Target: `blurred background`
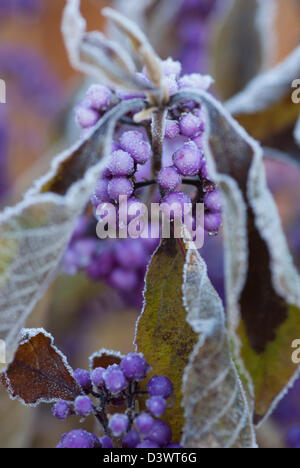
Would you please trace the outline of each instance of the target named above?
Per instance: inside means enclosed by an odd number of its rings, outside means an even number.
[[[85,85],[85,78],[71,69],[60,32],[60,23],[65,0],[0,0],[0,78],[5,80],[7,85],[7,104],[0,106],[0,203],[2,207],[20,200],[24,191],[29,188],[33,180],[46,171],[53,156],[79,137],[79,131],[74,124],[74,108]],[[276,4],[276,9],[270,8],[263,12],[260,34],[249,26],[254,1],[243,0],[243,10],[237,21],[228,23],[234,0],[120,0],[112,1],[82,0],[82,11],[88,22],[89,29],[107,29],[99,11],[101,6],[115,6],[139,22],[162,57],[166,58],[170,55],[181,60],[186,73],[199,72],[212,74],[215,79],[214,94],[224,101],[243,89],[254,76],[272,67],[286,57],[300,42],[300,0],[275,0],[264,4]],[[89,354],[102,347],[127,352],[132,349],[135,322],[141,307],[141,283],[129,293],[121,294],[102,281],[95,281],[82,272],[71,275],[62,272],[38,305],[27,326],[42,326],[52,333],[56,343],[67,355],[72,367],[87,367]],[[5,392],[0,391],[0,447],[55,447],[61,433],[79,426],[76,417],[65,423],[54,419],[48,407],[27,409],[17,402],[11,401]],[[266,163],[269,185],[276,199],[295,262],[300,266],[300,171],[297,165],[268,159]],[[292,447],[291,430],[300,432],[300,380],[282,401],[274,414],[259,430],[259,442],[262,447]],[[202,252],[208,263],[210,277],[222,297],[224,297],[222,239],[220,234],[218,238],[208,239]],[[92,429],[87,420],[86,427]]]

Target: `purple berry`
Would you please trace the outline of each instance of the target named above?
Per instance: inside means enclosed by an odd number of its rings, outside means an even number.
[[[107,277],[112,271],[115,265],[115,257],[112,251],[104,251],[99,254],[92,259],[86,270],[89,277],[95,280],[99,280],[103,278],[107,278]]]
[[[81,239],[77,240],[72,247],[74,254],[76,257],[77,266],[81,268],[86,268],[89,264],[95,252],[95,251],[97,244],[97,240],[95,239],[86,237]]]
[[[146,403],[147,408],[155,417],[159,418],[164,414],[166,407],[166,400],[160,396],[154,396],[150,398],[149,398]]]
[[[115,252],[117,261],[119,262],[120,266],[126,269],[130,270],[137,269],[144,266],[147,260],[147,256],[144,250],[144,246],[139,239],[127,239],[125,240],[121,240],[116,246],[116,250]]]
[[[151,431],[154,424],[154,420],[148,413],[144,412],[143,412],[135,418],[134,423],[136,427],[141,434],[145,436]]]
[[[52,412],[55,417],[61,420],[65,420],[69,416],[72,414],[71,408],[69,403],[65,401],[58,401],[52,408]]]
[[[103,375],[104,380],[107,390],[113,394],[117,394],[121,392],[127,387],[128,383],[123,372],[122,372],[120,368],[117,364],[113,364],[107,368]]]
[[[287,445],[291,448],[300,448],[300,425],[293,426],[295,427],[290,428],[287,434]]]
[[[99,204],[109,202],[110,198],[108,194],[108,186],[109,180],[104,178],[100,178],[97,182],[95,189],[91,198],[91,201],[96,208]]]
[[[206,213],[204,217],[204,227],[206,231],[210,233],[214,233],[218,231],[222,224],[222,214],[220,213]]]
[[[150,431],[147,436],[148,439],[160,445],[160,446],[164,446],[168,444],[171,440],[172,436],[172,432],[169,426],[166,422],[159,420],[155,420],[153,425]]]
[[[92,390],[92,386],[91,382],[90,373],[86,370],[78,368],[74,372],[74,377],[77,382],[84,392],[88,393]]]
[[[109,171],[110,169],[112,175],[115,176],[127,176],[133,173],[134,167],[134,161],[132,157],[126,152],[122,150],[117,150],[112,153],[111,158],[109,164]]]
[[[74,405],[75,411],[77,415],[83,416],[87,416],[92,413],[93,409],[93,404],[91,400],[88,396],[78,396],[75,400]]]
[[[180,128],[178,122],[174,120],[167,120],[166,122],[165,137],[171,139],[175,139],[180,133]]]
[[[140,443],[140,439],[138,434],[136,430],[132,429],[131,429],[122,440],[122,444],[123,448],[134,448]]]
[[[106,449],[110,449],[113,448],[113,443],[111,438],[107,436],[104,436],[100,438],[100,442],[102,446],[102,448]]]
[[[183,192],[171,192],[162,199],[161,208],[162,212],[168,217],[170,211],[170,213],[172,218],[178,219],[182,218],[185,212],[185,208],[189,213],[189,207],[184,205],[191,204],[191,199]]]
[[[99,114],[94,110],[90,108],[81,105],[76,108],[75,113],[75,117],[77,124],[81,127],[85,129],[93,127],[98,121],[99,119]]]
[[[222,211],[222,199],[221,194],[217,189],[213,191],[206,194],[204,200],[205,208],[211,211],[212,212],[217,213]]]
[[[174,392],[174,390],[173,386],[171,382],[167,377],[163,376],[155,376],[150,379],[147,386],[148,390],[148,391],[151,396],[160,396],[166,399],[170,397]]]
[[[98,367],[94,369],[91,376],[92,382],[96,387],[101,387],[104,383],[104,379],[103,375],[106,370],[106,369],[102,367]]]
[[[160,186],[165,190],[172,191],[176,190],[181,183],[182,179],[177,170],[174,166],[170,166],[162,169],[161,170],[158,175],[158,179],[157,179]]]
[[[137,354],[138,353],[128,353],[122,360],[120,366],[121,369],[128,380],[132,380],[139,381],[145,378],[149,369],[149,367],[145,359],[141,353]]]
[[[108,193],[111,199],[117,202],[119,201],[119,197],[122,196],[126,196],[129,198],[132,194],[134,190],[133,184],[128,178],[124,177],[116,177],[111,180],[108,185]]]
[[[79,429],[77,430],[73,430],[70,432],[63,435],[59,444],[58,445],[59,448],[70,448],[68,449],[77,448],[89,448],[89,449],[98,447],[99,440],[95,435],[88,432],[84,430]]]
[[[130,291],[135,290],[138,284],[138,277],[136,272],[131,270],[129,270],[122,268],[116,268],[111,274],[109,278],[109,282],[111,286],[122,291]]]
[[[127,416],[123,414],[115,414],[110,418],[109,423],[109,427],[112,433],[115,437],[119,437],[127,431],[129,424],[129,420]]]
[[[136,448],[159,448],[159,445],[154,442],[148,440],[144,440],[144,441],[137,445]]]
[[[189,176],[196,175],[200,170],[202,166],[203,162],[203,155],[201,151],[197,148],[196,144],[191,141],[184,144],[182,148],[175,152],[173,156],[174,165],[175,165],[181,175],[185,176]]]
[[[194,137],[198,135],[203,129],[203,123],[200,118],[195,115],[192,113],[187,113],[181,118],[179,124],[181,133],[185,136],[190,137]]]
[[[123,134],[120,139],[120,145],[122,149],[130,154],[137,163],[141,164],[145,164],[150,158],[152,153],[150,144],[143,139],[143,135],[139,132],[135,131],[130,131]]]
[[[105,108],[110,105],[111,99],[112,94],[110,90],[110,89],[104,86],[98,85],[95,84],[90,87],[86,95],[86,98],[90,101],[90,105],[93,109],[97,110],[101,110]]]

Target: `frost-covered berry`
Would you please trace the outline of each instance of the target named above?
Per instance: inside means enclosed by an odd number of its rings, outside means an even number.
[[[222,224],[222,214],[220,213],[205,213],[204,220],[204,227],[207,232],[209,232],[213,233],[218,231]]]
[[[161,446],[165,446],[166,445],[170,442],[172,437],[172,433],[171,429],[167,423],[163,421],[159,420],[155,420],[153,425],[150,431],[147,435],[147,439],[148,439],[156,443]]]
[[[159,396],[154,396],[150,398],[146,401],[147,410],[148,409],[155,417],[159,418],[164,414],[166,407],[166,401],[163,397]]]
[[[132,380],[139,381],[145,378],[149,369],[149,367],[145,359],[141,353],[128,353],[122,360],[120,366],[121,369],[128,380]]]
[[[165,137],[171,139],[175,139],[180,133],[180,129],[179,125],[177,121],[168,119],[166,122]]]
[[[170,212],[171,218],[177,219],[181,219],[186,211],[187,214],[191,208],[191,200],[188,195],[183,192],[171,192],[165,196],[162,200],[161,207],[162,212],[167,216],[168,216]]]
[[[132,174],[134,169],[134,161],[130,154],[122,150],[117,150],[112,153],[109,164],[109,169],[112,175],[115,176],[127,176]]]
[[[161,62],[162,71],[165,76],[175,75],[177,79],[180,75],[182,70],[182,66],[180,62],[178,61],[174,61],[170,56],[169,58]]]
[[[174,392],[174,390],[173,386],[171,382],[167,377],[163,376],[153,376],[148,383],[148,391],[151,396],[160,396],[166,399],[170,397]]]
[[[52,414],[57,418],[61,420],[65,420],[66,418],[72,414],[72,411],[69,403],[65,401],[58,401],[52,408]]]
[[[95,386],[96,387],[101,387],[104,383],[104,379],[103,375],[106,370],[105,368],[101,367],[96,367],[92,372],[91,378],[92,382]]]
[[[86,97],[88,101],[89,99],[90,105],[91,107],[96,110],[101,110],[105,108],[110,105],[112,94],[109,88],[106,87],[101,85],[100,85],[95,84],[91,86],[87,92]]]
[[[195,89],[206,90],[212,85],[213,81],[211,77],[207,75],[203,75],[194,73],[195,74],[192,74],[186,75],[179,79],[179,87],[180,89],[189,88]]]
[[[108,185],[108,193],[111,199],[117,202],[119,201],[119,197],[122,196],[126,196],[129,198],[132,194],[134,190],[134,187],[132,181],[125,177],[118,177],[111,179],[111,180]]]
[[[145,436],[150,432],[152,428],[154,423],[154,420],[148,413],[144,412],[140,414],[135,418],[134,423],[136,427],[141,434]]]
[[[92,386],[91,382],[90,373],[86,370],[78,368],[78,369],[75,370],[73,375],[75,379],[84,392],[88,393],[92,390]]]
[[[88,396],[79,396],[75,399],[74,404],[74,408],[77,415],[83,416],[87,416],[92,413],[93,409],[93,404],[91,400]]]
[[[161,170],[158,175],[158,184],[165,190],[172,191],[176,190],[181,183],[182,180],[180,175],[177,170],[174,166],[170,166],[162,169]]]
[[[109,180],[104,178],[100,178],[97,182],[95,189],[91,198],[91,201],[96,208],[100,203],[105,203],[110,201],[110,198],[108,194],[108,186]]]
[[[175,75],[169,75],[171,76],[166,76],[164,79],[164,83],[167,89],[168,89],[169,95],[171,95],[175,94],[178,90],[178,85],[177,80]]]
[[[76,108],[75,113],[75,119],[77,123],[80,127],[85,129],[93,127],[98,121],[99,119],[99,114],[94,110],[83,105],[80,105]]]
[[[137,163],[141,164],[145,164],[150,158],[152,153],[150,144],[143,139],[141,132],[135,131],[130,131],[123,133],[120,139],[120,145],[122,149],[130,154]]]
[[[113,448],[113,443],[111,438],[107,436],[104,436],[100,438],[100,441],[102,448],[107,449]]]
[[[127,387],[128,383],[124,374],[121,370],[119,366],[117,364],[113,364],[107,368],[103,375],[104,380],[107,390],[113,394],[117,394],[124,390]]]
[[[136,430],[132,429],[131,429],[122,440],[122,447],[125,448],[135,448],[140,442],[140,438]]]
[[[192,113],[187,113],[182,116],[179,122],[180,130],[183,135],[191,138],[197,136],[204,129],[203,125],[203,121],[197,116]]]
[[[200,170],[202,166],[203,162],[203,155],[201,151],[197,148],[196,144],[191,141],[184,144],[182,148],[176,151],[173,156],[174,165],[175,165],[181,175],[186,176],[192,176],[197,174]]]
[[[159,445],[152,441],[146,440],[144,440],[144,441],[137,445],[136,448],[159,448]]]
[[[221,193],[217,190],[213,190],[215,191],[210,192],[205,195],[204,202],[206,209],[210,210],[212,212],[217,213],[222,211],[222,200]]]
[[[128,417],[124,414],[115,414],[110,418],[109,423],[109,427],[112,433],[115,437],[119,437],[127,431],[129,423],[129,421]]]
[[[134,290],[137,286],[139,281],[137,273],[133,270],[130,270],[122,268],[115,268],[109,277],[109,282],[111,286],[122,291],[130,291]]]
[[[68,449],[77,448],[96,448],[100,446],[99,439],[95,435],[88,432],[84,430],[79,429],[73,430],[68,433],[63,434],[60,442],[56,448],[70,448]]]

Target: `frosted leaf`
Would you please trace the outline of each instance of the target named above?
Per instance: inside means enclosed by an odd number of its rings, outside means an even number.
[[[6,208],[0,215],[0,338],[6,342],[7,363],[10,362],[16,349],[18,335],[26,320],[54,276],[60,260],[72,233],[77,217],[81,214],[93,190],[100,173],[106,167],[111,147],[111,143],[116,123],[125,113],[143,108],[144,104],[140,99],[121,103],[106,114],[90,133],[87,139],[79,141],[71,148],[54,158],[51,169],[47,175],[35,182],[22,201],[15,206]]]
[[[101,367],[106,368],[111,365],[116,364],[120,364],[121,361],[124,356],[120,352],[112,350],[104,349],[104,348],[92,354],[89,358],[89,365],[90,371],[98,367]]]
[[[225,324],[225,317],[222,302],[207,276],[207,269],[205,263],[196,250],[187,250],[183,285],[184,303],[188,313],[186,319],[192,328],[199,336],[199,341],[194,347],[183,375],[182,404],[184,408],[185,422],[182,441],[183,447],[194,448],[256,448],[255,436],[250,412],[245,394],[235,366],[232,360],[229,341]]]

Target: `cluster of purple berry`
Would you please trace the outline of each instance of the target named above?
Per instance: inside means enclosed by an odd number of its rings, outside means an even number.
[[[148,381],[146,393],[139,390],[139,383],[147,377],[150,367],[141,353],[129,353],[117,364],[112,364],[106,368],[97,367],[90,372],[79,368],[74,372],[74,376],[82,391],[82,395],[78,396],[73,403],[60,400],[52,408],[53,415],[62,421],[72,415],[78,415],[83,418],[93,414],[101,424],[105,434],[100,438],[95,435],[79,429],[63,434],[57,448],[111,448],[115,447],[132,448],[157,448],[161,447],[176,448],[181,446],[176,443],[172,443],[172,433],[168,424],[161,419],[167,407],[167,400],[174,392],[172,382],[165,376],[154,376]],[[115,413],[108,416],[108,408],[123,406],[127,407],[123,413]],[[147,395],[145,411],[139,412],[139,397]]]

